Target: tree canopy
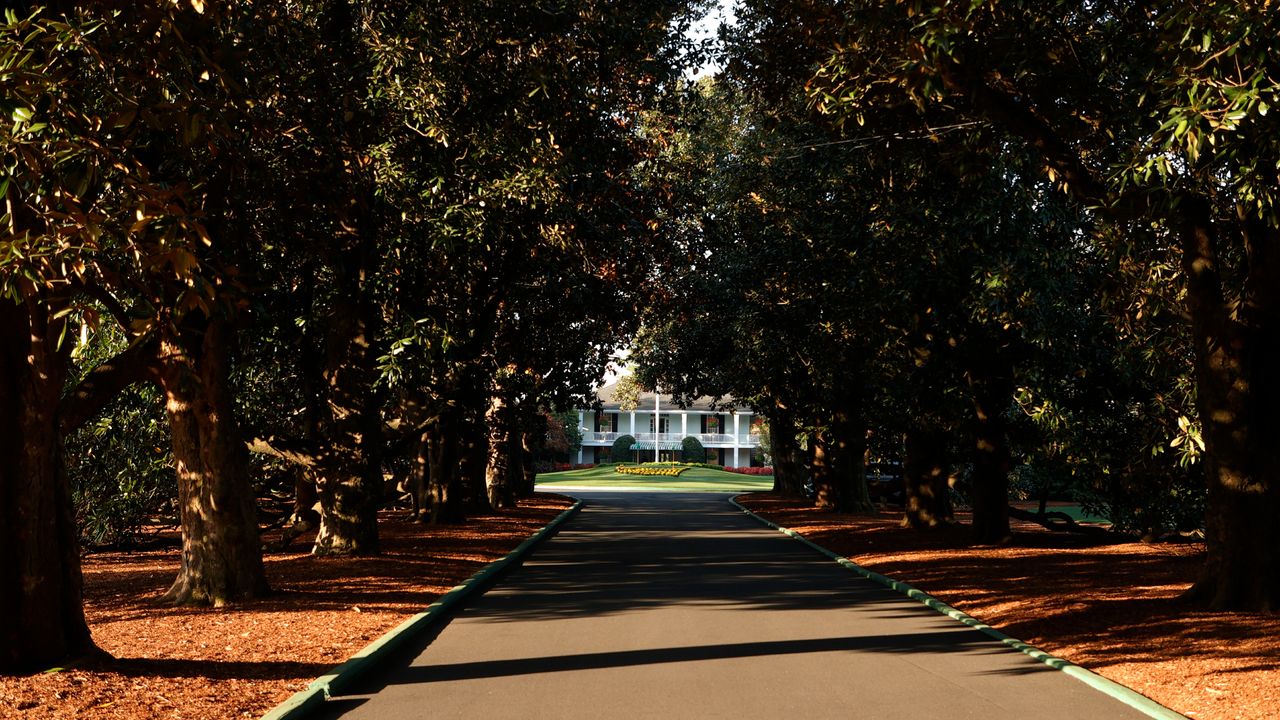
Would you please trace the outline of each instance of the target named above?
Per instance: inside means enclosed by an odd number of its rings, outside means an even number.
[[[873,511],[865,464],[902,469],[905,523],[923,530],[954,522],[956,503],[970,507],[975,542],[1007,540],[1011,497],[1070,496],[1136,535],[1204,532],[1208,560],[1189,597],[1207,608],[1276,610],[1280,601],[1280,218],[1279,17],[1268,4],[1211,1],[1129,6],[1065,2],[745,0],[713,49],[685,35],[709,3],[692,0],[422,3],[310,0],[221,6],[199,2],[77,3],[7,9],[0,30],[4,162],[0,177],[0,523],[0,670],[30,670],[94,651],[81,606],[80,544],[127,543],[141,525],[163,516],[182,528],[181,567],[165,599],[204,606],[250,601],[269,592],[259,533],[264,521],[317,529],[316,556],[378,554],[378,511],[403,498],[423,522],[454,523],[532,493],[537,461],[574,447],[576,409],[595,406],[594,386],[617,350],[630,345],[637,368],[618,395],[633,406],[640,387],[660,387],[681,402],[731,395],[766,418],[776,488],[840,513]],[[693,80],[711,52],[723,70]]]

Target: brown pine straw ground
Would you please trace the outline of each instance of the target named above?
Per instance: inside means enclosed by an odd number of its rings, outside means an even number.
[[[118,719],[164,718],[202,720],[258,717],[413,614],[490,562],[500,558],[571,505],[565,497],[539,493],[511,511],[475,518],[460,526],[428,527],[405,518],[406,512],[385,512],[380,526],[383,554],[376,558],[320,559],[309,556],[310,537],[298,537],[287,552],[268,552],[265,558],[268,579],[275,592],[267,599],[218,610],[164,607],[154,603],[174,578],[179,564],[177,548],[139,552],[105,552],[86,555],[84,562],[86,612],[95,643],[116,658],[92,666],[22,677],[0,676],[0,718],[29,720],[87,718]],[[268,547],[279,540],[279,531],[263,536]]]
[[[1194,578],[1203,557],[1203,545],[1100,541],[1050,532],[1030,523],[1015,523],[1015,539],[1009,546],[963,546],[966,527],[937,531],[916,531],[899,528],[899,512],[885,511],[875,517],[827,514],[780,496],[758,493],[737,498],[745,507],[865,567],[914,586],[1016,638],[1099,673],[1192,718],[1208,720],[1280,718],[1280,613],[1205,613],[1176,601]]]

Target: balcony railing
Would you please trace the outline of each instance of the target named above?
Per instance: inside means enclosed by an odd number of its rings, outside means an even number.
[[[593,443],[612,444],[618,437],[625,433],[609,432],[596,432],[583,430],[582,433],[584,443]]]
[[[663,444],[680,443],[686,435],[681,433],[669,433],[637,433],[633,435],[638,443],[651,445],[656,441]],[[583,443],[591,445],[611,445],[618,437],[629,433],[588,431],[584,429],[582,431]],[[731,446],[735,443],[733,434],[715,433],[690,433],[693,437],[697,437],[704,446]],[[742,447],[752,447],[759,444],[760,438],[759,434],[751,434],[740,437],[738,445]]]

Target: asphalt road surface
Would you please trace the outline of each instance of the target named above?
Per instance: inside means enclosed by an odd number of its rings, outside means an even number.
[[[1037,719],[1141,718],[1145,715],[986,636],[850,572],[795,541],[763,526],[729,505],[727,494],[592,492],[574,492],[587,502],[582,512],[490,591],[470,602],[443,629],[397,656],[349,695],[330,699],[319,716],[344,719],[483,718],[712,718]]]

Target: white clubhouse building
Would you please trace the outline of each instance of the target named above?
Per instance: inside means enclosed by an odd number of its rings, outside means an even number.
[[[633,448],[635,459],[641,461],[677,459],[684,438],[691,436],[697,438],[708,452],[708,461],[729,467],[749,467],[761,439],[754,421],[756,416],[747,407],[733,407],[732,399],[727,399],[729,407],[712,408],[712,398],[700,398],[688,408],[678,408],[671,396],[642,392],[636,409],[623,411],[614,396],[614,385],[600,388],[598,395],[602,405],[602,411],[578,410],[579,425],[583,440],[577,459],[577,463],[596,463],[609,461],[611,448],[617,437],[631,434],[637,441]],[[723,398],[716,406],[726,405]]]

